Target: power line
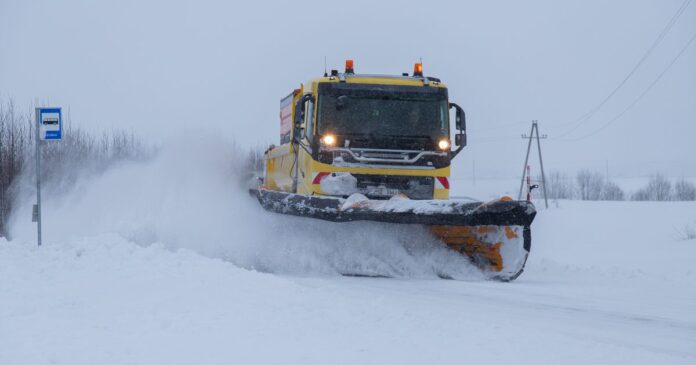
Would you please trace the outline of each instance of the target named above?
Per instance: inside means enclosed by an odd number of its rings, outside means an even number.
[[[574,139],[565,139],[568,141],[576,141],[584,139],[592,136],[600,132],[606,128],[614,122],[619,119],[627,112],[631,109],[650,91],[671,68],[683,54],[688,48],[696,39],[696,33],[695,33],[686,44],[668,65],[647,88],[630,104],[621,112],[616,116],[594,131],[581,137]]]
[[[483,128],[472,128],[469,132],[477,133],[491,131],[495,130],[506,129],[510,126],[515,125],[525,124],[529,122],[528,120],[521,120],[523,121],[505,122],[485,125],[485,127]]]
[[[555,139],[561,138],[573,132],[593,117],[595,113],[601,109],[627,82],[667,35],[679,18],[690,4],[692,0],[685,0],[677,10],[670,20],[665,26],[656,39],[639,60],[638,62],[624,78],[600,103],[575,121],[574,120],[575,125],[570,129],[556,136]]]

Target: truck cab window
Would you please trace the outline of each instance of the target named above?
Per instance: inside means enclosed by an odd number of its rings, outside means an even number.
[[[313,135],[314,123],[314,104],[313,99],[306,102],[306,106],[305,115],[305,136],[311,140]]]

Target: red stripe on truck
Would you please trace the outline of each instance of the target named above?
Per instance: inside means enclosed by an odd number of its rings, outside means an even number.
[[[446,177],[440,176],[435,177],[437,178],[440,183],[445,189],[449,189],[450,188],[448,178]]]
[[[319,172],[315,177],[313,180],[312,184],[320,184],[322,178],[330,174],[328,173],[330,172]]]

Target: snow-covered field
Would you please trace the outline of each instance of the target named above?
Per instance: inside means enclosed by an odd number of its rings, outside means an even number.
[[[265,363],[366,364],[558,363],[571,364],[696,364],[696,239],[684,240],[680,232],[689,224],[696,228],[696,203],[606,202],[553,201],[550,209],[541,210],[533,226],[532,251],[526,272],[512,284],[486,281],[461,258],[427,240],[418,227],[387,227],[366,223],[328,224],[265,213],[250,198],[226,189],[227,177],[215,173],[219,162],[171,155],[151,165],[126,166],[78,185],[74,194],[46,202],[45,246],[34,247],[32,225],[24,219],[14,223],[14,241],[0,241],[0,364],[194,364]],[[344,271],[395,276],[391,279],[338,276]],[[458,280],[438,280],[441,270],[453,275]],[[196,166],[197,174],[179,174],[189,166]]]
[[[454,194],[460,196],[466,196],[475,197],[479,199],[491,199],[506,195],[517,198],[520,187],[520,178],[489,178],[472,180],[470,176],[463,177],[455,175],[450,178]],[[649,175],[638,177],[611,177],[610,181],[618,185],[624,191],[627,199],[638,190],[646,187],[650,179]],[[696,177],[684,176],[668,178],[673,184],[682,179],[682,178],[696,185]],[[542,197],[541,190],[535,190],[535,196]],[[575,176],[569,173],[568,177],[574,182]],[[540,181],[534,180],[533,184],[540,184]]]

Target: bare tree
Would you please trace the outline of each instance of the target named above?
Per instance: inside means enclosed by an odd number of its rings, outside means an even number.
[[[602,187],[600,196],[600,200],[620,201],[625,199],[625,195],[622,189],[615,183],[611,181],[605,181]]]
[[[696,201],[696,185],[690,182],[683,178],[675,183],[674,188],[674,192],[673,196],[674,200],[681,201]]]
[[[581,200],[599,200],[601,196],[602,187],[604,182],[602,175],[596,172],[592,172],[586,169],[584,169],[577,173],[576,177],[578,193]]]
[[[671,199],[671,192],[672,188],[671,183],[666,177],[660,174],[653,174],[650,179],[648,186],[648,190],[654,194],[654,200],[659,201],[666,201]]]
[[[651,200],[651,198],[650,194],[647,189],[648,188],[641,188],[633,193],[631,196],[631,200],[638,201],[646,201]]]
[[[575,196],[575,188],[573,180],[566,174],[562,173],[558,171],[551,171],[546,180],[547,182],[546,186],[547,190],[548,197],[551,199],[573,199]],[[541,177],[538,177],[538,180],[541,181]]]
[[[12,208],[13,195],[11,189],[12,184],[15,179],[21,172],[24,166],[27,151],[31,141],[29,137],[30,131],[28,125],[28,116],[17,113],[13,99],[5,101],[0,101],[0,236],[5,236],[4,223],[8,218]]]
[[[251,148],[248,152],[245,160],[245,164],[244,168],[246,172],[253,173],[259,175],[263,170],[264,166],[263,152],[264,152],[263,148],[258,147],[254,148]]]
[[[653,174],[650,178],[647,186],[635,192],[632,197],[632,200],[663,201],[671,200],[672,184],[666,177],[660,174]]]

